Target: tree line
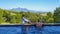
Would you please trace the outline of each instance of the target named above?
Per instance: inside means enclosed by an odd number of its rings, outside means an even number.
[[[48,12],[44,14],[40,13],[35,13],[27,11],[29,12],[26,12],[22,11],[18,12],[10,10],[8,10],[0,9],[0,24],[3,23],[9,23],[14,24],[21,23],[22,14],[25,14],[25,18],[26,18],[31,21],[33,22],[31,23],[34,23],[38,21],[39,18],[41,20],[42,17],[44,23],[59,23],[60,21],[60,7],[59,7],[55,9],[54,12],[55,13],[49,12]],[[45,14],[46,14],[46,15],[45,16]]]

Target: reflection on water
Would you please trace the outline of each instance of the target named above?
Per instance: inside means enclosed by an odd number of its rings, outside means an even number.
[[[22,31],[22,26],[14,27],[10,26],[12,27],[0,27],[0,34],[60,34],[60,26],[44,26],[41,28],[37,28],[34,26],[28,26],[27,31]]]

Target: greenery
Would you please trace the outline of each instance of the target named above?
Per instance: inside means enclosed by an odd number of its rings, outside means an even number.
[[[55,11],[54,9],[54,13],[49,12],[45,13],[41,13],[37,12],[39,13],[28,12],[30,11],[26,12],[22,11],[18,12],[10,10],[6,10],[0,9],[0,24],[3,23],[5,23],[16,24],[20,24],[18,23],[22,24],[21,23],[22,14],[25,14],[25,18],[26,18],[31,21],[32,21],[32,23],[38,22],[37,21],[37,20],[42,18],[44,23],[55,23],[56,22],[57,23],[58,22],[59,24],[60,20],[60,7],[58,7],[58,9],[57,7]]]
[[[54,22],[56,23],[60,23],[60,7],[56,8],[56,10],[54,12]]]

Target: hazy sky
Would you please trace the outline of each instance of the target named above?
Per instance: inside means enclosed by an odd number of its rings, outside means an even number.
[[[55,8],[60,6],[60,0],[0,0],[0,8],[6,9],[17,8],[17,7],[26,8],[30,10],[34,10],[43,11],[53,11]]]

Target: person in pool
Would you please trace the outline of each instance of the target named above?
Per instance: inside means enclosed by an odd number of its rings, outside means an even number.
[[[26,23],[31,23],[31,20],[30,22],[27,18],[26,20],[24,13],[22,16],[22,32],[25,32],[22,34],[26,34],[26,31],[28,30],[27,27],[28,29],[27,25],[24,24]]]
[[[39,28],[43,27],[42,26],[42,21],[38,19],[37,24],[36,22],[36,27]]]

